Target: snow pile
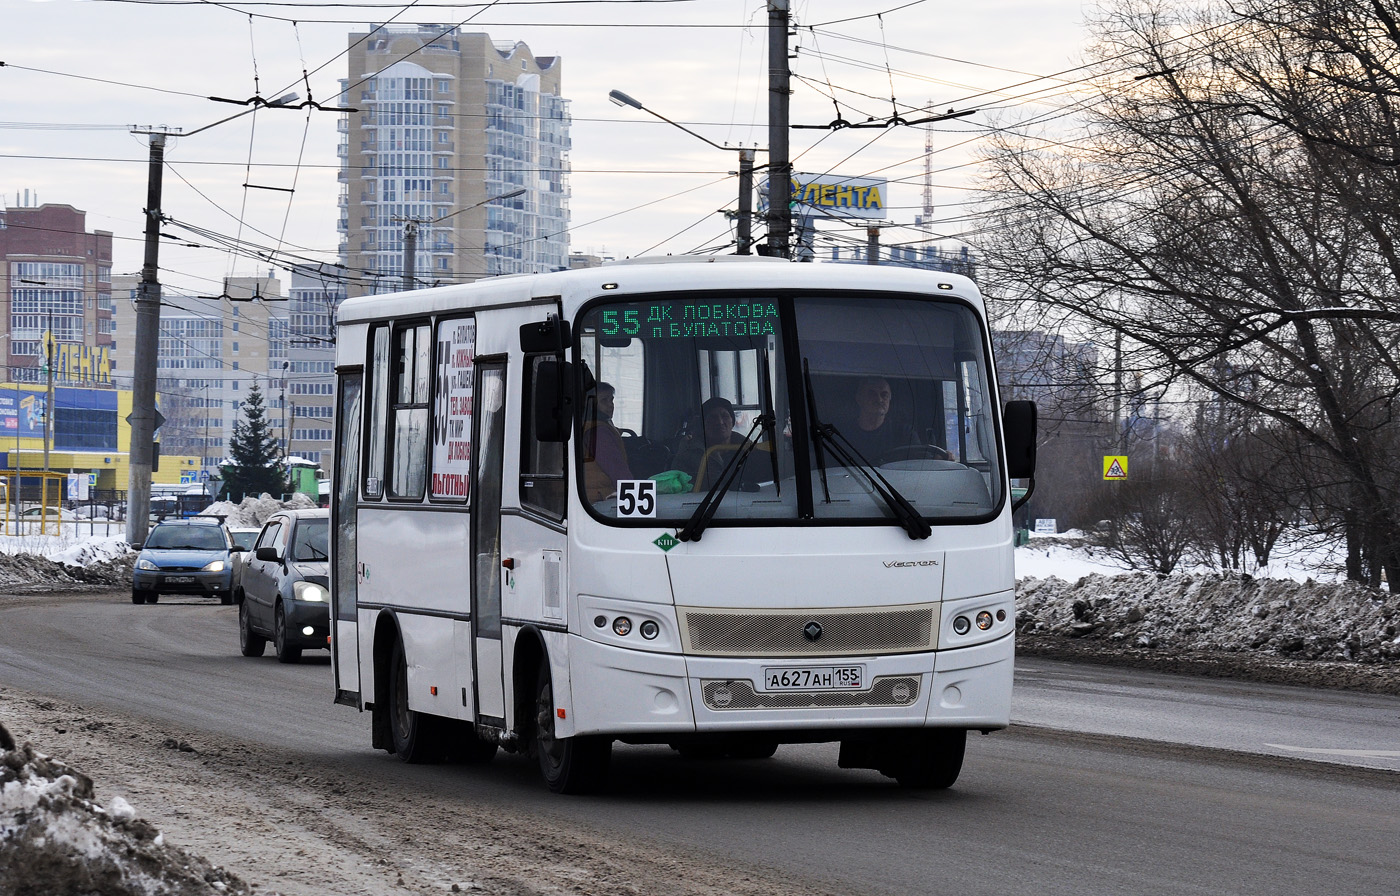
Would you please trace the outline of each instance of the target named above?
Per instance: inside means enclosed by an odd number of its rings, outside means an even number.
[[[0,553],[0,593],[22,593],[89,590],[94,587],[108,589],[130,587],[136,553],[128,547],[122,553],[104,558],[96,555],[108,553],[101,548],[93,550],[93,562],[86,565],[72,565],[69,561],[76,560],[85,554],[81,543],[58,553],[68,558],[62,561],[27,553],[7,554]]]
[[[287,509],[307,509],[317,507],[316,502],[303,493],[295,493],[290,500],[283,502],[265,493],[258,498],[245,497],[240,503],[216,502],[203,511],[201,515],[219,515],[225,517],[225,524],[231,528],[260,528],[271,515],[280,510]]]
[[[70,567],[85,567],[121,559],[133,552],[123,536],[107,536],[79,542],[48,554],[46,559]]]
[[[29,743],[17,748],[8,731],[0,724],[0,871],[0,894],[103,894],[107,896],[206,896],[210,894],[252,894],[252,889],[235,875],[165,843],[161,833],[143,820],[118,796],[105,808],[96,801],[92,780],[62,762],[35,751]]]
[[[1148,574],[1103,575],[1095,573],[1071,583],[1057,577],[1020,579],[1017,597],[1017,632],[1027,636],[1061,636],[1145,649],[1181,651],[1253,652],[1285,658],[1375,664],[1400,663],[1400,595],[1372,590],[1351,582],[1326,583],[1215,574],[1159,576]]]

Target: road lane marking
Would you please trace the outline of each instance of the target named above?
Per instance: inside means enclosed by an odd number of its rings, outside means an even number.
[[[1400,751],[1339,749],[1325,748],[1310,748],[1280,744],[1266,743],[1265,746],[1275,749],[1304,753],[1380,759],[1400,758]]]

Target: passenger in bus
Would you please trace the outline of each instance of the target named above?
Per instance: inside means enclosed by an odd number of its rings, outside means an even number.
[[[616,490],[617,481],[633,479],[621,433],[612,421],[615,405],[615,389],[610,383],[598,382],[595,388],[587,397],[585,404],[584,445],[585,454],[584,477],[585,491],[590,501],[597,501],[611,496]]]
[[[893,411],[893,391],[887,379],[872,376],[861,379],[855,390],[853,411],[844,423],[837,421],[838,432],[862,455],[858,459],[873,464],[888,460],[917,456],[951,460],[951,455],[943,449],[924,444],[910,424],[899,419],[897,413]]]
[[[696,489],[708,489],[718,480],[733,452],[745,443],[745,437],[734,432],[736,418],[732,403],[724,398],[716,396],[705,401],[701,406],[701,432],[699,436],[691,434],[683,438],[672,461],[672,467],[686,472],[697,479]]]

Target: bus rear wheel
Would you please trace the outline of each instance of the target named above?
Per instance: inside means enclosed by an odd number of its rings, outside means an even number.
[[[409,708],[406,658],[401,641],[396,640],[390,661],[387,701],[389,726],[391,738],[391,750],[405,762],[412,764],[434,763],[443,760],[445,752],[439,724],[435,717],[414,711]]]
[[[599,789],[605,781],[610,763],[612,743],[610,739],[598,736],[557,737],[555,733],[556,706],[553,699],[552,682],[548,661],[546,657],[541,662],[536,681],[536,714],[534,736],[534,748],[542,774],[550,790],[555,793],[576,794],[593,792]]]

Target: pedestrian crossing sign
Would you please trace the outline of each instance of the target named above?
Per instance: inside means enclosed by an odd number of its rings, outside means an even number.
[[[1126,480],[1128,476],[1128,456],[1103,456],[1103,477],[1104,481],[1117,480]]]

